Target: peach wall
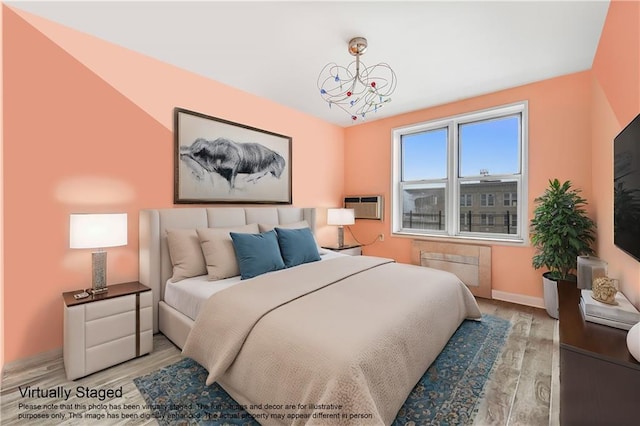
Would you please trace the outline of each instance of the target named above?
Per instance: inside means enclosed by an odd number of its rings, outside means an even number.
[[[593,192],[598,195],[595,205],[596,218],[598,225],[598,254],[608,262],[609,275],[620,279],[621,290],[634,305],[640,309],[640,263],[613,245],[613,139],[640,111],[640,2],[613,1],[610,5],[593,66],[591,87],[592,97],[592,171]]]
[[[410,237],[390,237],[390,204],[391,132],[393,128],[524,100],[529,101],[529,211],[533,211],[533,199],[544,191],[549,179],[571,180],[577,188],[581,188],[585,197],[591,199],[591,161],[589,115],[589,91],[590,73],[586,71],[423,110],[397,116],[346,129],[345,160],[345,194],[383,194],[386,200],[384,221],[358,221],[353,230],[360,241],[372,241],[378,233],[385,233],[385,242],[379,242],[365,249],[365,253],[393,258],[401,262],[410,262]],[[535,271],[531,265],[532,247],[492,245],[492,284],[494,290],[539,298],[542,294],[540,271]]]
[[[624,1],[612,0],[607,15],[594,60],[592,70],[619,123],[625,125],[637,115],[640,109],[640,1]]]
[[[138,275],[137,256],[138,211],[145,207],[173,207],[173,107],[179,106],[293,137],[293,201],[296,206],[336,206],[343,191],[343,129],[284,107],[30,15],[2,5],[4,40],[4,209],[4,319],[9,326],[5,330],[4,361],[8,362],[62,346],[62,292],[90,286],[90,250],[72,250],[68,248],[68,217],[71,212],[126,212],[129,216],[129,245],[108,250],[108,283],[136,280]],[[325,229],[327,238],[334,236],[331,229]]]
[[[640,109],[639,35],[640,3],[612,1],[592,70],[415,112],[342,130],[284,107],[250,95],[3,5],[2,9],[3,73],[3,163],[1,244],[0,301],[6,326],[0,358],[0,364],[62,346],[62,319],[61,292],[85,286],[90,278],[90,252],[68,249],[68,213],[82,211],[125,211],[129,213],[129,246],[109,251],[109,283],[137,278],[137,213],[140,208],[172,206],[172,145],[172,108],[180,106],[294,137],[294,205],[338,205],[343,194],[382,194],[390,200],[390,132],[393,127],[527,99],[530,107],[529,202],[543,190],[548,178],[571,179],[583,190],[598,223],[598,251],[609,263],[610,273],[623,277],[624,291],[640,309],[640,265],[613,246],[611,218],[611,139]],[[531,247],[497,246],[493,246],[493,283],[495,289],[540,298],[539,272],[531,269]],[[360,221],[352,228],[360,240],[367,243],[383,232],[387,240],[365,248],[365,253],[409,261],[410,239],[390,236],[389,205],[383,223]],[[334,231],[325,229],[324,238],[334,238]]]

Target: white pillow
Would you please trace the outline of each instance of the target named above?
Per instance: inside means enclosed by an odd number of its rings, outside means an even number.
[[[203,255],[199,238],[195,229],[167,229],[166,232],[170,258],[173,266],[173,275],[171,279],[172,282],[177,282],[183,279],[196,276],[207,274],[205,259]]]
[[[206,265],[206,271],[209,280],[219,280],[240,275],[240,272],[236,255],[232,240],[230,236],[230,232],[243,233],[259,233],[259,227],[255,223],[242,226],[225,228],[207,228],[197,229],[197,234]]]

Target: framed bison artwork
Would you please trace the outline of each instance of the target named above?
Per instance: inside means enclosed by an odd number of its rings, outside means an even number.
[[[174,113],[175,139],[174,203],[253,203],[292,204],[291,137],[282,135],[175,107]]]

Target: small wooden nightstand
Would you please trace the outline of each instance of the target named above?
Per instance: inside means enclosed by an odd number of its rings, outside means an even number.
[[[63,356],[67,379],[72,380],[150,352],[153,347],[152,290],[136,281],[122,284],[109,285],[107,292],[76,300],[73,295],[81,292],[81,290],[63,293],[64,307],[64,341]]]
[[[361,245],[355,244],[357,245],[345,245],[341,247],[335,246],[323,246],[322,248],[330,250],[341,253],[342,254],[354,256],[358,256],[362,254],[362,252]]]

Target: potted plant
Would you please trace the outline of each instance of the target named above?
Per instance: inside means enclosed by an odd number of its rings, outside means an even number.
[[[586,200],[580,196],[580,190],[572,188],[572,184],[569,180],[561,184],[557,179],[549,180],[549,186],[542,195],[534,200],[536,204],[533,218],[530,224],[530,233],[531,241],[536,250],[532,263],[535,269],[544,268],[549,270],[543,274],[543,282],[545,306],[549,315],[554,318],[558,319],[557,280],[571,280],[575,281],[576,277],[571,273],[576,270],[578,256],[595,254],[591,246],[595,240],[595,223],[588,217],[584,208],[587,204]]]

